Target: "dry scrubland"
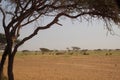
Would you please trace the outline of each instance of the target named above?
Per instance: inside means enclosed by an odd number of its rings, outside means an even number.
[[[112,55],[108,56],[102,55],[81,55],[77,56],[73,55],[72,56],[68,55],[35,55],[31,54],[33,55],[17,55],[15,58],[14,66],[14,70],[15,80],[120,80],[120,56],[118,55]]]

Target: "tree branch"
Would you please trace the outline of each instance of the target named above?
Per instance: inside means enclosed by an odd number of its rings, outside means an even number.
[[[2,24],[3,22],[3,27],[5,30],[6,26],[5,22],[6,16],[6,15],[3,9],[0,7],[0,11],[1,11],[3,15]]]
[[[40,15],[35,18],[21,25],[22,27],[27,25],[28,24],[33,22],[38,19],[41,15]]]
[[[45,5],[44,6],[37,9],[37,11],[40,11],[46,9],[44,8],[49,8],[50,9],[51,8],[55,10],[56,8],[56,10],[59,9],[57,10],[61,9],[66,8],[66,9],[70,7],[75,7],[76,5],[77,4],[66,5],[62,5],[56,6],[52,5],[54,4],[50,5],[47,4]]]

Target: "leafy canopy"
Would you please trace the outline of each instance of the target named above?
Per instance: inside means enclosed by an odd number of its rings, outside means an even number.
[[[117,24],[118,24],[120,20],[119,15],[119,10],[117,6],[115,1],[117,0],[5,0],[7,4],[5,5],[8,6],[8,8],[6,12],[12,15],[12,16],[14,15],[18,16],[23,12],[29,10],[31,10],[31,15],[30,13],[29,17],[32,16],[40,15],[41,14],[43,16],[54,15],[62,12],[62,13],[74,15],[77,14],[86,14],[90,16],[91,17],[99,18],[105,20],[112,21]],[[11,10],[10,8],[11,4],[13,9]],[[9,3],[9,6],[8,5]]]
[[[21,11],[28,10],[31,8],[33,8],[34,9],[32,14],[34,15],[41,14],[43,12],[42,16],[43,15],[50,14],[52,13],[53,14],[57,13],[55,14],[62,12],[64,13],[73,15],[74,14],[81,14],[83,13],[89,15],[90,17],[94,17],[101,18],[105,20],[111,21],[111,20],[117,24],[118,24],[120,20],[119,17],[119,10],[117,5],[116,0],[7,0],[7,2],[12,4],[17,7],[18,7],[17,14],[18,15]],[[16,13],[11,11],[10,13],[14,14]],[[27,9],[24,9],[26,5],[26,8],[29,8]],[[28,4],[27,7],[26,4],[27,4]]]

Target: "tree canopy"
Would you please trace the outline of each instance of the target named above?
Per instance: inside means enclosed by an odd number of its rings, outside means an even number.
[[[111,23],[110,22],[114,23],[118,25],[120,21],[119,13],[119,4],[118,2],[119,0],[84,0],[1,0],[1,3],[5,3],[4,4],[3,6],[2,4],[0,8],[3,14],[4,20],[3,19],[4,26],[9,26],[9,28],[14,28],[11,30],[14,34],[15,32],[18,37],[19,33],[19,30],[17,26],[19,26],[18,25],[23,27],[31,23],[38,21],[39,24],[42,18],[49,17],[51,18],[51,24],[49,21],[48,25],[43,26],[40,23],[38,27],[39,27],[39,30],[49,28],[50,26],[49,25],[51,25],[55,24],[62,25],[60,24],[59,23],[59,19],[62,16],[68,17],[73,19],[76,18],[83,19],[83,18],[87,20],[90,19],[95,18],[102,19],[107,25]],[[5,16],[9,16],[10,21],[6,23],[6,21],[5,23],[7,17]],[[111,30],[110,26],[107,26],[107,29],[110,30]],[[39,31],[36,29],[37,31],[35,32]]]

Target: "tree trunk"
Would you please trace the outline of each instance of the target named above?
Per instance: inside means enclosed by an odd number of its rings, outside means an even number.
[[[3,54],[0,65],[0,80],[2,80],[3,76],[3,70],[4,64],[6,60],[7,55]]]
[[[13,69],[13,67],[14,55],[12,55],[13,51],[12,53],[12,47],[13,43],[12,42],[8,42],[8,44],[5,49],[3,54],[2,57],[0,65],[0,80],[4,80],[2,79],[3,77],[3,70],[5,61],[7,56],[8,56],[8,66],[7,70],[8,76],[8,80],[14,80]],[[16,51],[13,52],[16,53],[17,49]]]
[[[8,54],[8,46],[6,46],[3,54],[2,57],[0,64],[0,80],[2,80],[3,76],[3,72],[4,66],[6,59],[6,58]]]
[[[8,80],[14,80],[13,69],[14,56],[10,54],[8,58]]]

